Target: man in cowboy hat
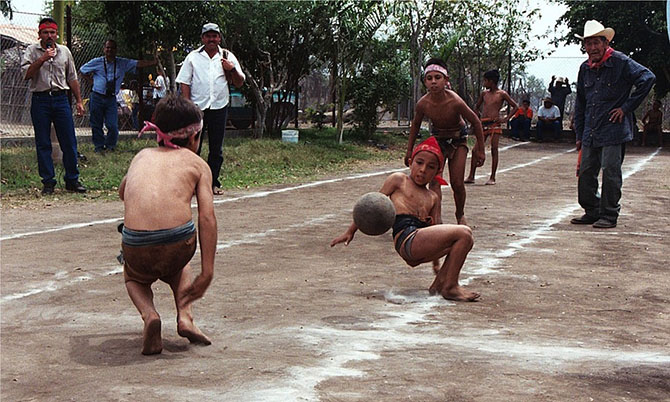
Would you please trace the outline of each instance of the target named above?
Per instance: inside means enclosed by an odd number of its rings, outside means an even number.
[[[622,183],[622,173],[621,168],[625,150],[625,143],[633,140],[634,111],[648,94],[655,82],[655,76],[651,71],[620,52],[613,50],[609,45],[615,33],[612,28],[606,28],[598,21],[590,20],[585,23],[583,36],[574,35],[582,40],[588,58],[580,67],[578,75],[575,115],[576,148],[582,152],[578,183],[578,201],[585,212],[583,216],[571,220],[571,224],[591,224],[596,228],[612,228],[616,226],[619,213]],[[599,194],[598,174],[603,169],[602,189]]]
[[[547,96],[543,101],[543,106],[539,106],[537,115],[538,119],[536,129],[536,137],[539,142],[542,142],[544,138],[543,132],[547,130],[551,130],[553,134],[553,139],[556,141],[560,139],[561,128],[561,117],[559,108],[554,104],[551,98]]]

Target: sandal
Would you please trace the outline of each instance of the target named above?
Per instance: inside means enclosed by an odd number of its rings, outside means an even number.
[[[215,186],[212,188],[214,196],[215,195],[223,195],[223,190],[216,186]]]

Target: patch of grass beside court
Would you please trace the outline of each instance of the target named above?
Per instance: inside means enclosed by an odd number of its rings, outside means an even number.
[[[256,140],[247,138],[226,138],[224,144],[224,161],[221,178],[223,189],[245,188],[299,182],[334,173],[354,170],[364,164],[402,160],[407,142],[407,136],[397,133],[378,133],[370,140],[359,137],[354,133],[345,133],[345,144],[337,145],[335,129],[306,129],[300,131],[300,140],[298,144],[283,143],[280,139],[274,138]],[[153,134],[145,134],[146,138],[120,141],[116,151],[102,155],[94,153],[92,144],[80,144],[79,150],[87,159],[80,162],[80,179],[89,190],[87,194],[73,194],[65,192],[63,180],[64,171],[61,165],[56,165],[57,186],[55,195],[42,197],[40,193],[42,186],[38,173],[35,149],[31,147],[5,147],[0,150],[0,195],[4,205],[34,199],[86,200],[117,199],[118,186],[135,154],[144,148],[156,146]],[[202,157],[206,160],[208,151],[206,142],[203,147]]]

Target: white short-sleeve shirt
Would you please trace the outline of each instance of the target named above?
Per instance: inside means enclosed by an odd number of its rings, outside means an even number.
[[[185,59],[177,77],[175,82],[185,84],[190,87],[191,95],[191,99],[201,110],[212,109],[221,109],[228,105],[229,101],[229,90],[228,85],[221,62],[223,53],[227,52],[227,59],[235,65],[235,70],[244,77],[239,61],[233,53],[219,47],[219,50],[214,57],[210,58],[202,45],[201,47],[191,52]]]
[[[542,105],[538,110],[538,117],[549,118],[559,118],[560,116],[560,112],[559,108],[555,105],[552,105],[551,108],[546,108]]]

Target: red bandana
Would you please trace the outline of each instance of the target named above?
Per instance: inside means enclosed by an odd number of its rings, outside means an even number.
[[[427,151],[432,153],[436,155],[438,159],[439,165],[438,169],[441,169],[444,164],[444,157],[441,150],[436,138],[432,136],[427,139],[415,147],[412,154],[412,161],[416,154],[423,151]],[[441,175],[442,171],[441,170],[436,173],[435,180],[437,181],[442,185],[448,185],[447,181],[442,178]]]
[[[56,23],[50,22],[46,22],[39,25],[38,33],[45,29],[51,29],[58,30],[58,27]]]
[[[600,61],[593,63],[589,59],[587,62],[589,67],[593,69],[597,69],[599,68],[610,58],[614,51],[614,49],[608,46],[608,47],[605,52],[605,53]]]

